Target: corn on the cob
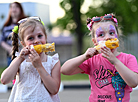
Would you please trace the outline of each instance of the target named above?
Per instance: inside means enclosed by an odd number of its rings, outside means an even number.
[[[99,41],[99,44],[93,48],[96,48],[96,50],[100,50],[101,48],[101,47],[105,46],[111,49],[115,49],[115,48],[119,47],[119,41],[116,37],[115,39],[113,39],[105,41]]]
[[[55,43],[46,43],[48,44],[44,44],[34,45],[36,46],[31,45],[31,48],[34,48],[37,53],[40,54],[42,52],[54,52],[55,50]]]

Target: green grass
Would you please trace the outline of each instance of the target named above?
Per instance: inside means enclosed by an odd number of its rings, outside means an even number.
[[[84,74],[80,74],[72,75],[65,75],[61,74],[61,80],[65,81],[66,80],[70,80],[68,81],[73,80],[89,80],[89,79],[88,75]],[[0,78],[1,76],[1,75],[5,68],[0,68]]]
[[[2,73],[5,69],[6,68],[0,68],[0,77],[1,79],[1,75]],[[0,82],[1,84],[1,80]]]
[[[0,78],[1,76],[1,75],[5,68],[0,68]]]
[[[70,80],[68,81],[73,80],[89,80],[89,78],[87,74],[81,74],[69,75],[65,75],[61,74],[61,80],[63,81]]]

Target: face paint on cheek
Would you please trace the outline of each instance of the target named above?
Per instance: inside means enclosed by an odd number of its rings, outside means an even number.
[[[118,38],[116,30],[114,26],[112,25],[110,25],[109,31],[114,31],[115,35],[115,38]]]
[[[97,39],[97,42],[101,41]]]
[[[103,35],[104,30],[103,32],[102,27],[99,27],[96,31],[96,36],[98,39],[97,38],[97,42],[101,41],[101,38],[98,38],[102,33]]]

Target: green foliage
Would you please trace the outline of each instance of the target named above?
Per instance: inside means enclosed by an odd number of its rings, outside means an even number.
[[[121,1],[117,0],[93,0],[93,3],[89,8],[88,12],[86,12],[87,17],[93,18],[91,17],[96,16],[101,16],[105,14],[112,13],[113,13],[117,16],[116,17],[118,20],[119,25],[121,26],[124,33],[122,34],[126,35],[130,33],[138,32],[137,25],[138,27],[138,18],[137,20],[138,15],[137,10],[138,10],[137,6],[138,8],[138,1],[136,0],[119,0]],[[97,7],[96,7],[93,5],[97,3],[101,1],[102,3]]]
[[[82,24],[81,26],[83,34],[85,34],[85,32],[88,32],[86,25],[86,19],[84,19],[84,17],[86,18],[90,17],[90,18],[94,16],[101,16],[105,14],[112,13],[116,14],[116,18],[118,19],[119,26],[120,25],[124,28],[122,29],[125,35],[127,35],[129,33],[137,32],[138,30],[137,28],[138,24],[138,18],[137,20],[138,14],[137,12],[138,8],[138,1],[136,0],[92,0],[92,4],[89,6],[89,10],[85,13],[83,14],[77,9],[81,9],[82,5],[83,4],[85,0],[75,0],[77,2],[74,2],[74,0],[63,0],[60,3],[61,8],[65,11],[65,16],[62,18],[58,19],[55,25],[55,26],[59,26],[61,29],[65,29],[69,30],[73,33],[75,32],[76,26],[78,26],[76,21],[75,18],[76,17],[78,17],[77,19],[79,19],[79,17],[77,16],[81,16],[80,21]],[[77,10],[76,12],[74,8],[73,9],[74,4],[76,6]],[[72,27],[69,26],[69,24],[71,25],[72,23]],[[98,6],[94,6],[97,4],[99,4]],[[75,12],[77,13],[72,13]]]
[[[78,51],[78,55],[82,53],[83,44],[83,40],[82,40],[84,36],[87,32],[89,32],[86,25],[86,20],[88,17],[92,18],[94,16],[103,16],[104,14],[113,13],[115,14],[118,21],[119,26],[121,26],[122,30],[124,35],[129,35],[127,34],[138,32],[137,25],[138,27],[138,18],[137,20],[138,15],[137,10],[138,12],[138,0],[90,0],[91,2],[91,3],[88,8],[90,8],[85,13],[81,13],[80,11],[83,3],[84,3],[85,0],[61,0],[60,4],[61,8],[65,11],[65,16],[62,18],[58,19],[56,23],[52,25],[60,28],[63,30],[69,30],[73,35],[74,33],[77,40],[77,48],[79,52]],[[51,25],[50,27],[52,27]]]
[[[138,12],[137,14],[138,1],[136,0],[119,0],[121,1],[115,0],[109,0],[109,2],[105,3],[104,1],[102,4],[99,8],[100,8],[104,11],[100,13],[103,15],[109,13],[114,13],[116,14],[116,18],[118,19],[119,26],[120,24],[123,28],[124,35],[127,35],[129,33],[133,33],[138,31],[137,27],[138,25],[138,18],[137,20]]]

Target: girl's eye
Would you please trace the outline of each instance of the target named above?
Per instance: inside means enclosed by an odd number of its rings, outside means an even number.
[[[110,32],[110,35],[114,35],[115,33],[114,32]]]
[[[40,38],[44,35],[39,34],[38,37]]]
[[[102,33],[97,35],[99,36],[97,37],[103,37],[105,35]]]
[[[33,37],[29,37],[28,40],[33,40],[34,38]]]

